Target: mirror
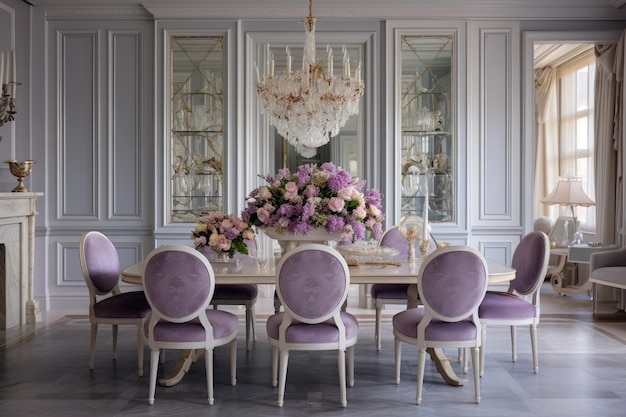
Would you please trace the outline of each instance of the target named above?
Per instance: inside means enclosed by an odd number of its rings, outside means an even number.
[[[401,60],[401,112],[400,116],[401,132],[401,216],[411,213],[421,216],[426,212],[430,222],[455,222],[453,177],[454,171],[455,128],[454,101],[453,52],[454,36],[447,34],[403,34],[399,37]],[[429,206],[427,211],[424,206],[425,200]]]
[[[170,154],[169,158],[170,172],[170,221],[174,223],[195,222],[197,217],[211,211],[223,211],[223,155],[224,145],[223,126],[224,122],[223,103],[224,36],[182,36],[172,35],[170,41],[170,131]]]

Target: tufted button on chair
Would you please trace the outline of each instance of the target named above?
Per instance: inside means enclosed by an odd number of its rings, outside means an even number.
[[[272,347],[272,381],[274,386],[278,386],[278,406],[283,407],[289,351],[294,350],[337,350],[341,402],[342,407],[347,406],[346,391],[346,353],[347,351],[348,386],[354,386],[354,346],[357,340],[358,324],[355,316],[340,310],[348,294],[350,279],[348,267],[344,259],[335,249],[319,244],[305,244],[291,250],[282,257],[277,268],[276,292],[285,310],[269,317],[266,326],[269,342]]]
[[[206,375],[209,405],[214,403],[213,384],[213,351],[214,347],[230,344],[230,364],[231,384],[236,385],[236,356],[238,319],[236,315],[225,311],[210,309],[209,305],[214,292],[215,282],[213,270],[207,258],[193,248],[180,245],[165,245],[152,251],[146,259],[143,280],[144,291],[152,309],[151,316],[145,327],[145,332],[151,352],[149,394],[148,400],[150,404],[154,403],[160,349],[199,349],[205,353]]]
[[[371,297],[374,302],[376,318],[375,325],[375,338],[377,351],[381,351],[381,335],[382,331],[381,323],[382,311],[386,304],[407,304],[408,298],[407,291],[410,285],[406,284],[373,284],[370,291]],[[399,225],[394,225],[385,231],[381,237],[379,242],[379,246],[390,247],[399,251],[397,258],[406,260],[408,255],[408,240],[399,232]],[[432,235],[429,251],[430,254],[435,250],[437,245]],[[416,257],[419,256],[419,246],[422,239],[416,238],[415,245]]]
[[[526,235],[517,246],[513,255],[512,266],[516,271],[515,279],[511,282],[507,291],[488,291],[479,309],[479,315],[482,325],[481,376],[484,372],[484,356],[487,327],[498,325],[510,326],[511,334],[512,359],[513,363],[517,360],[516,347],[516,325],[529,325],[533,360],[534,372],[538,373],[537,328],[540,317],[540,287],[546,276],[550,255],[550,244],[546,233],[535,231]]]
[[[79,245],[79,254],[83,276],[89,290],[90,298],[89,316],[91,327],[89,362],[90,369],[94,368],[95,347],[98,327],[99,324],[112,324],[113,358],[116,358],[117,345],[118,325],[134,325],[137,329],[138,375],[143,376],[143,322],[151,310],[142,290],[122,293],[119,288],[120,272],[120,266],[117,252],[111,241],[102,233],[95,231],[91,231],[82,235]]]
[[[460,246],[450,246],[438,250],[429,255],[422,263],[418,276],[418,291],[422,306],[408,309],[394,316],[393,325],[395,340],[395,361],[396,383],[400,382],[401,342],[417,345],[418,351],[417,382],[416,404],[421,404],[426,348],[471,348],[475,390],[475,402],[480,403],[479,351],[481,344],[481,325],[478,315],[478,308],[485,294],[488,282],[487,264],[483,256],[472,248]]]

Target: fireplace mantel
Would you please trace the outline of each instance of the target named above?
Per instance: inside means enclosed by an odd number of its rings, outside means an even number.
[[[7,329],[19,325],[34,323],[41,320],[38,304],[34,299],[33,281],[34,277],[34,231],[36,211],[35,202],[43,193],[28,192],[24,193],[0,192],[0,245],[4,245],[3,270],[0,292],[0,328]]]

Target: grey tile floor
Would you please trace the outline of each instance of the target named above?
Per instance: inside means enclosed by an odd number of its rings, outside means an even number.
[[[117,361],[110,357],[110,327],[100,329],[94,372],[88,370],[89,323],[85,315],[67,315],[40,325],[0,331],[0,416],[304,416],[313,415],[336,416],[512,416],[624,416],[626,412],[626,313],[593,316],[591,302],[586,295],[561,297],[545,285],[542,291],[542,317],[539,330],[539,374],[533,374],[527,328],[518,328],[518,361],[511,362],[508,329],[492,327],[488,333],[485,373],[481,380],[481,404],[473,404],[473,385],[471,381],[463,387],[451,387],[444,383],[431,362],[427,361],[423,399],[421,406],[415,406],[416,348],[403,344],[401,384],[395,385],[393,378],[393,339],[389,325],[394,310],[385,311],[383,350],[376,353],[373,337],[373,311],[354,309],[361,321],[355,361],[355,386],[348,389],[348,408],[340,408],[335,354],[331,352],[295,352],[290,355],[284,408],[276,407],[277,390],[270,383],[270,348],[265,338],[263,310],[258,313],[257,339],[251,352],[245,352],[245,333],[242,320],[238,351],[238,384],[233,387],[228,384],[228,353],[225,347],[215,349],[215,405],[206,404],[206,389],[203,357],[194,364],[181,383],[174,387],[157,387],[155,405],[147,405],[149,356],[146,348],[145,377],[137,377],[134,332],[128,328],[121,328]],[[171,351],[160,371],[163,376],[175,365],[177,354]]]

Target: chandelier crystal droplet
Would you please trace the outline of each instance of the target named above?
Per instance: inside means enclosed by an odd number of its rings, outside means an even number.
[[[312,0],[310,0],[308,17],[305,22],[305,39],[302,70],[291,71],[291,54],[287,46],[286,70],[274,75],[274,60],[268,48],[267,64],[262,79],[257,69],[257,92],[262,106],[269,117],[269,122],[276,127],[277,132],[291,143],[302,156],[315,155],[315,149],[327,143],[331,137],[336,136],[351,116],[359,113],[359,102],[364,90],[364,84],[361,78],[361,66],[360,62],[352,75],[349,57],[345,45],[343,49],[343,72],[341,76],[334,76],[332,48],[327,47],[328,57],[325,69],[322,61],[316,63],[315,26],[316,19],[312,15]]]

